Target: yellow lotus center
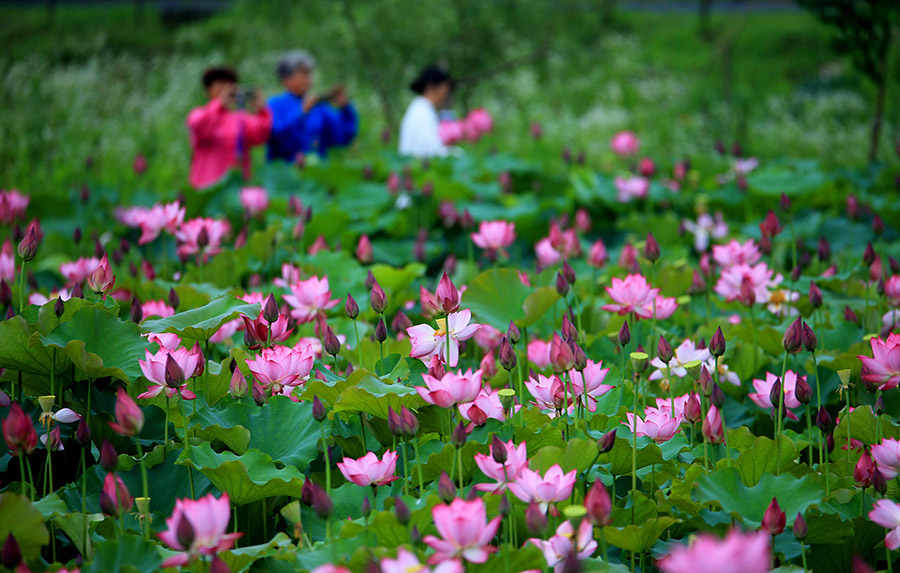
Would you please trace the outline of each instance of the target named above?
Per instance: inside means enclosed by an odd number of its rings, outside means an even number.
[[[777,290],[772,293],[770,298],[770,302],[777,305],[786,302],[786,296],[785,291],[781,290]]]
[[[441,337],[446,335],[446,319],[442,318],[436,320],[438,327],[439,328],[435,330],[434,335],[436,337]]]

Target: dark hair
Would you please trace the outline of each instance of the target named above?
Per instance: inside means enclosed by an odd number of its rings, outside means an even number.
[[[452,83],[452,79],[449,73],[445,70],[435,65],[431,65],[423,69],[415,80],[410,84],[410,89],[417,94],[422,94],[429,85],[437,85],[446,82]]]
[[[218,81],[223,81],[237,83],[238,81],[238,77],[237,73],[233,68],[224,66],[215,66],[205,70],[202,77],[202,83],[205,88],[209,88],[214,83]]]

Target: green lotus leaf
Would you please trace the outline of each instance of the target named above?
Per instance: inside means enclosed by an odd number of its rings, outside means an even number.
[[[14,535],[23,556],[28,560],[35,559],[40,555],[41,548],[49,543],[50,539],[49,531],[44,523],[44,517],[39,509],[24,496],[9,492],[4,492],[0,499],[0,539],[6,540],[10,533]]]
[[[648,519],[642,525],[630,525],[620,528],[609,526],[603,528],[603,533],[608,543],[627,551],[636,552],[642,552],[650,550],[660,537],[676,520],[667,516]]]
[[[184,338],[201,341],[206,341],[226,322],[240,315],[253,317],[258,316],[260,309],[260,304],[249,304],[231,295],[225,295],[212,300],[202,307],[179,312],[169,317],[145,321],[142,325],[142,331],[146,333],[175,333]]]

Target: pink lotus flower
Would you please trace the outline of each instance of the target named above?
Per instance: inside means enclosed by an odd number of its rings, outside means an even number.
[[[336,464],[345,478],[357,485],[364,487],[372,485],[378,486],[388,484],[400,478],[394,476],[397,459],[397,453],[393,451],[386,451],[380,461],[374,452],[369,452],[363,457],[355,459],[345,457],[342,462]]]
[[[515,224],[505,221],[482,221],[479,225],[479,229],[477,233],[472,233],[471,237],[476,246],[489,251],[498,252],[507,257],[505,249],[515,240]]]
[[[83,283],[88,277],[100,264],[100,259],[94,257],[86,258],[82,257],[72,262],[60,264],[60,272],[67,280],[69,285],[73,285],[76,283]]]
[[[882,499],[877,501],[873,504],[873,508],[868,515],[869,519],[880,526],[890,529],[885,539],[885,544],[887,548],[893,551],[900,547],[900,504],[888,499]]]
[[[719,539],[715,534],[701,533],[690,544],[676,547],[657,564],[664,573],[762,573],[770,571],[770,535],[763,531],[743,533],[734,528],[724,539]]]
[[[548,377],[538,374],[537,379],[529,378],[524,381],[526,387],[534,399],[533,403],[541,409],[551,411],[551,417],[554,417],[556,412],[564,410],[569,411],[573,408],[573,396],[568,396],[570,402],[566,403],[565,389],[562,381],[555,375]]]
[[[645,408],[645,415],[643,419],[630,412],[626,413],[627,420],[621,423],[631,429],[636,429],[636,436],[646,436],[658,443],[663,443],[671,439],[678,431],[681,424],[684,420],[682,415],[676,414],[674,418],[668,409]]]
[[[540,339],[536,339],[528,343],[527,350],[527,354],[528,360],[534,364],[538,369],[543,370],[550,364],[550,357],[551,343]]]
[[[141,207],[132,207],[116,211],[117,218],[127,226],[140,228],[142,233],[137,244],[143,245],[151,242],[157,238],[162,230],[174,234],[179,226],[183,223],[186,210],[178,201],[166,204],[159,203],[149,208]]]
[[[531,538],[526,541],[536,546],[543,552],[547,565],[553,568],[555,573],[562,573],[566,570],[564,561],[573,551],[580,560],[588,559],[596,550],[599,544],[593,539],[593,528],[589,519],[582,519],[576,534],[571,521],[566,520],[557,528],[556,534],[547,540],[536,538]]]
[[[28,455],[37,447],[38,437],[33,423],[31,417],[24,412],[17,402],[13,402],[11,406],[8,414],[2,422],[2,430],[5,441],[12,455],[17,456]]]
[[[299,268],[289,263],[283,263],[281,270],[281,277],[277,277],[272,281],[274,285],[283,288],[289,288],[290,285],[298,282],[301,278],[301,272]]]
[[[465,128],[462,122],[445,120],[440,122],[438,132],[441,140],[445,146],[455,145],[464,139],[465,132]]]
[[[263,311],[255,319],[251,319],[244,314],[241,318],[244,329],[247,333],[247,337],[256,344],[251,345],[255,349],[268,344],[273,344],[283,342],[289,338],[293,332],[293,328],[288,328],[289,322],[287,315],[279,314],[274,322],[270,323],[265,319]]]
[[[171,333],[149,333],[145,335],[150,343],[154,343],[165,349],[174,350],[178,348],[181,344],[181,339],[177,334]]]
[[[269,200],[267,190],[262,187],[246,187],[241,189],[239,196],[241,204],[248,215],[252,217],[265,212],[269,205]]]
[[[896,439],[888,438],[884,438],[880,443],[872,446],[872,456],[878,465],[878,469],[885,478],[889,480],[894,478],[900,475],[900,443]]]
[[[373,249],[370,239],[365,233],[359,238],[355,252],[355,256],[361,263],[366,264],[372,262],[374,256]]]
[[[759,160],[754,157],[750,158],[735,158],[733,166],[734,172],[739,176],[743,176],[748,174],[759,166]]]
[[[476,141],[482,135],[490,132],[493,128],[493,119],[490,113],[484,108],[477,108],[470,111],[465,121],[468,132],[475,134]]]
[[[239,331],[242,325],[242,319],[233,319],[222,324],[210,339],[210,342],[218,344],[219,343],[223,343],[231,339],[234,334]]]
[[[16,267],[15,253],[11,241],[6,239],[0,252],[0,280],[4,280],[9,283],[15,279]]]
[[[175,310],[164,301],[160,300],[150,300],[152,301],[147,301],[142,304],[143,315],[145,319],[152,317],[166,318],[175,314]]]
[[[604,266],[608,260],[608,252],[602,239],[599,239],[593,243],[589,251],[587,262],[592,267],[600,268]]]
[[[885,296],[888,300],[889,304],[893,306],[900,306],[900,275],[893,275],[885,281]]]
[[[734,239],[725,245],[717,245],[713,247],[713,257],[717,264],[726,269],[739,265],[753,265],[759,261],[762,255],[753,239],[748,239],[746,242],[742,243]]]
[[[196,398],[194,393],[188,389],[187,380],[194,376],[198,366],[202,366],[203,356],[199,351],[182,347],[174,350],[162,348],[155,354],[151,353],[149,349],[145,351],[145,360],[138,361],[145,378],[154,385],[137,397],[141,399],[153,398],[164,391],[169,398],[173,398],[177,392],[184,399],[191,400]]]
[[[448,559],[441,562],[433,568],[430,568],[419,561],[415,554],[401,547],[398,550],[396,560],[386,557],[381,560],[380,567],[382,573],[464,573],[464,567],[458,559]]]
[[[521,473],[522,469],[527,467],[528,462],[527,453],[527,447],[524,441],[516,446],[512,440],[504,444],[507,459],[503,465],[493,459],[493,444],[489,446],[489,455],[476,453],[474,457],[476,464],[485,476],[493,479],[497,483],[481,483],[475,484],[475,490],[498,494],[505,491],[508,483],[516,480]]]
[[[729,301],[737,300],[740,296],[742,283],[746,281],[753,292],[756,303],[766,303],[769,298],[769,289],[778,285],[783,280],[780,274],[773,277],[774,273],[763,261],[753,266],[742,264],[738,264],[726,269],[722,269],[721,275],[714,288],[715,292]]]
[[[891,333],[885,341],[875,336],[870,341],[873,357],[858,355],[863,364],[863,371],[862,378],[866,381],[879,385],[879,390],[888,390],[896,388],[900,382],[900,334]]]
[[[621,131],[614,135],[610,142],[610,147],[613,152],[621,157],[631,156],[637,153],[640,147],[640,141],[634,132],[630,131]]]
[[[11,189],[9,190],[0,190],[0,224],[10,225],[19,219],[23,218],[26,209],[29,203],[29,197],[20,193],[19,190]]]
[[[104,253],[103,257],[98,265],[87,278],[88,286],[96,293],[105,293],[112,289],[115,283],[116,278],[111,269],[108,259],[107,254]]]
[[[543,238],[535,245],[535,252],[540,268],[545,268],[550,267],[564,259],[563,255],[552,246],[548,238]]]
[[[447,318],[437,319],[437,330],[426,324],[413,326],[406,329],[407,334],[411,340],[412,347],[410,353],[410,357],[420,359],[427,364],[433,355],[439,356],[447,366],[454,367],[458,364],[459,356],[459,342],[469,339],[481,328],[480,324],[469,324],[471,317],[471,310],[466,309],[449,314]],[[448,335],[450,340],[448,357],[447,340]]]
[[[135,436],[139,434],[144,424],[144,417],[143,413],[136,403],[127,393],[124,389],[120,388],[117,394],[117,399],[115,407],[115,422],[109,422],[109,426],[116,432],[124,436]]]
[[[542,477],[538,472],[523,467],[514,482],[508,484],[509,489],[517,498],[526,503],[538,503],[542,511],[545,511],[550,503],[564,501],[571,495],[576,479],[577,470],[574,469],[565,474],[559,465],[555,464],[549,468]]]
[[[71,297],[71,291],[64,289],[57,291],[52,291],[47,295],[37,292],[32,292],[28,297],[29,304],[40,306],[42,306],[48,302],[52,301],[58,298],[62,298],[63,301],[68,301]]]
[[[447,372],[440,380],[427,374],[423,374],[423,379],[426,387],[420,386],[414,387],[423,399],[430,404],[445,408],[475,400],[482,388],[482,370],[477,370],[473,373],[470,369],[465,372]]]
[[[504,335],[502,332],[490,325],[486,324],[482,324],[481,327],[474,336],[474,340],[479,347],[486,352],[490,352],[494,350],[499,346]]]
[[[700,214],[696,222],[688,220],[683,221],[684,229],[694,235],[694,245],[696,250],[701,253],[706,251],[709,246],[710,239],[722,239],[726,237],[728,233],[728,228],[721,213],[716,213],[714,217],[707,213]],[[714,257],[717,248],[720,248],[716,245],[713,249]]]
[[[479,414],[485,422],[488,419],[494,419],[502,422],[506,420],[506,412],[502,405],[499,394],[499,390],[488,390],[482,389],[473,401],[466,403],[462,403],[458,404],[458,409],[462,418],[479,425],[478,420]],[[513,411],[518,411],[520,406],[516,405]]]
[[[642,177],[632,176],[627,178],[617,177],[613,180],[617,193],[617,200],[621,203],[627,203],[634,199],[639,199],[647,197],[650,187],[650,181]]]
[[[581,247],[579,238],[576,229],[568,229],[563,231],[558,224],[554,222],[551,225],[548,237],[542,239],[536,244],[535,249],[536,256],[540,267],[545,268],[550,266],[562,260],[581,255]]]
[[[676,299],[671,297],[667,297],[657,296],[652,303],[646,306],[645,310],[649,312],[659,320],[664,320],[672,316],[678,307]]]
[[[697,360],[705,363],[710,357],[710,351],[706,348],[698,349],[692,340],[686,339],[674,350],[674,355],[672,360],[668,364],[671,375],[683,378],[688,375],[685,364]],[[651,361],[651,365],[658,369],[649,376],[649,380],[655,380],[664,379],[666,372],[666,364],[657,356]]]
[[[457,498],[449,505],[438,505],[433,508],[432,513],[435,526],[441,538],[429,535],[422,540],[437,552],[429,560],[430,564],[440,563],[452,558],[460,557],[472,563],[483,563],[496,548],[489,545],[499,527],[501,518],[498,516],[488,522],[484,501],[480,499],[467,501]]]
[[[773,314],[778,317],[797,316],[799,312],[794,304],[800,299],[800,293],[794,292],[784,289],[775,289],[768,294],[767,309]]]
[[[316,276],[290,285],[291,294],[283,296],[284,300],[293,308],[291,315],[301,323],[311,322],[318,316],[324,316],[324,312],[339,303],[339,299],[331,299],[328,277],[320,279]]]
[[[178,246],[175,252],[184,259],[193,255],[202,255],[204,262],[221,251],[222,240],[231,232],[231,228],[227,220],[218,220],[210,218],[197,218],[184,222],[175,233]]]
[[[777,403],[773,404],[770,399],[770,394],[773,386],[778,378],[775,374],[766,372],[766,380],[755,379],[752,381],[753,385],[757,392],[748,394],[748,397],[757,405],[762,408],[767,409],[778,408]],[[797,408],[803,405],[796,399],[795,392],[798,374],[790,370],[786,370],[783,381],[784,403],[785,408]],[[786,413],[788,418],[796,421],[797,417],[788,409]]]
[[[314,361],[311,349],[307,346],[298,345],[294,347],[276,346],[264,349],[258,353],[255,359],[246,361],[247,367],[265,390],[270,391],[274,394],[280,394],[285,387],[294,387],[302,385],[309,375]]]
[[[232,548],[236,539],[243,533],[226,533],[230,518],[231,509],[227,492],[218,499],[209,494],[195,501],[190,499],[178,499],[171,517],[165,520],[169,529],[158,534],[160,539],[171,548],[183,552],[168,558],[162,563],[162,567],[183,567],[205,556],[212,556]]]
[[[121,478],[116,473],[108,473],[104,480],[99,500],[101,508],[104,514],[117,518],[126,514],[134,506],[134,500]]]
[[[572,391],[575,396],[581,396],[589,412],[596,412],[596,403],[599,398],[608,392],[612,390],[615,386],[603,384],[605,378],[609,371],[609,368],[602,368],[602,361],[596,363],[591,360],[587,360],[586,366],[582,372],[573,369],[569,371],[572,387]]]
[[[659,292],[658,288],[653,288],[641,274],[630,274],[624,280],[617,278],[612,278],[612,286],[606,288],[608,294],[614,302],[601,307],[602,309],[622,315],[634,313],[637,318],[651,318],[653,314],[653,304]]]

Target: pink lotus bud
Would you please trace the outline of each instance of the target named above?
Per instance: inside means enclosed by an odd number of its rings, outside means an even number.
[[[146,172],[148,165],[146,158],[141,154],[137,154],[134,159],[133,164],[133,172],[139,176],[142,175]]]
[[[451,443],[457,448],[461,448],[465,444],[467,437],[467,433],[464,425],[461,420],[453,430],[451,434]]]
[[[823,302],[823,296],[821,291],[817,285],[813,282],[811,282],[810,285],[808,298],[810,303],[814,308],[818,308],[822,306]]]
[[[780,222],[775,214],[773,210],[769,210],[768,214],[762,223],[760,223],[760,228],[762,235],[772,238],[781,233],[782,227]]]
[[[105,478],[103,487],[100,494],[100,506],[104,514],[116,518],[126,514],[133,507],[134,501],[126,486],[119,476],[114,473],[108,473]]]
[[[388,418],[388,427],[389,431],[392,435],[399,436],[403,435],[402,426],[402,421],[400,415],[396,412],[389,405]]]
[[[767,532],[771,535],[778,535],[784,531],[786,524],[786,515],[779,505],[776,498],[773,497],[772,501],[765,512],[760,529]]]
[[[587,233],[590,231],[592,223],[591,218],[587,210],[583,208],[579,208],[576,212],[575,219],[575,226],[579,232],[583,233]]]
[[[563,372],[572,369],[574,365],[574,355],[571,348],[555,331],[551,343],[550,360],[554,368],[558,372]]]
[[[639,171],[642,177],[651,178],[656,172],[656,167],[654,163],[651,158],[643,157],[639,162]]]
[[[516,367],[517,363],[517,356],[511,345],[506,337],[503,337],[499,349],[499,356],[501,365],[508,371],[510,371]]]
[[[419,422],[414,413],[409,410],[406,406],[401,406],[400,416],[399,414],[401,433],[408,438],[414,437],[418,433],[419,427]]]
[[[118,464],[118,455],[116,451],[109,441],[104,438],[100,450],[100,457],[99,462],[102,468],[107,472],[111,472],[115,470]]]
[[[702,429],[703,435],[709,443],[718,444],[724,442],[724,431],[722,418],[718,408],[714,406],[711,406],[703,422]]]
[[[610,524],[613,506],[611,498],[605,486],[598,480],[593,483],[585,498],[584,505],[587,510],[588,517],[595,526],[604,527]]]
[[[109,424],[112,429],[123,436],[135,436],[139,434],[144,424],[144,415],[133,399],[129,396],[125,390],[120,388],[117,394],[117,399],[115,407],[115,412],[116,422],[110,422]]]
[[[441,308],[445,314],[456,312],[459,307],[459,292],[448,276],[445,271],[437,287],[435,294],[435,298],[437,303]]]
[[[494,377],[497,373],[496,359],[493,351],[488,351],[481,361],[479,367],[482,371],[482,375],[485,380],[488,380]]]
[[[428,370],[428,374],[433,377],[439,380],[443,378],[445,374],[445,370],[442,362],[438,356],[434,356],[429,364]]]
[[[602,268],[606,263],[608,259],[608,254],[605,245],[601,239],[598,239],[591,247],[589,252],[587,261],[590,266],[598,268]]]
[[[660,248],[658,243],[651,232],[647,236],[643,253],[644,257],[651,262],[654,263],[661,257]]]
[[[562,322],[561,331],[564,339],[569,340],[577,340],[578,336],[578,332],[577,329],[570,319],[568,313],[564,313]]]
[[[185,374],[181,367],[171,354],[166,354],[166,359],[164,371],[164,377],[166,385],[170,388],[178,388],[185,382]]]
[[[613,428],[602,435],[597,441],[598,453],[602,454],[611,451],[615,443],[616,436],[616,432],[617,428],[613,426]]]
[[[787,352],[792,353],[797,352],[801,346],[803,332],[801,319],[799,317],[793,321],[786,331],[783,337],[783,347]]]
[[[382,316],[379,320],[374,331],[374,337],[379,343],[384,342],[387,338],[387,328],[384,320]]]
[[[329,519],[333,511],[334,507],[333,502],[324,489],[319,486],[315,485],[313,493],[312,506],[315,513],[322,519]]]
[[[701,420],[702,418],[702,410],[700,402],[696,394],[692,393],[685,404],[684,409],[684,418],[693,424]]]
[[[341,343],[329,325],[326,329],[324,340],[324,348],[327,353],[332,356],[336,356],[339,354],[341,347]]]
[[[790,211],[792,204],[790,198],[786,194],[782,192],[780,198],[779,202],[779,206],[782,211],[786,213]]]
[[[30,227],[18,245],[17,251],[20,258],[27,262],[32,260],[35,258],[39,243],[35,228]]]
[[[324,405],[318,397],[319,396],[314,396],[312,408],[312,415],[314,419],[318,422],[324,421],[327,415],[327,412]]]
[[[388,190],[392,195],[397,193],[399,190],[401,185],[400,176],[396,173],[391,173],[388,177],[386,184]]]
[[[361,263],[366,264],[372,262],[373,258],[373,247],[367,234],[363,234],[358,241],[355,253],[357,258]]]
[[[391,327],[394,332],[406,332],[407,329],[414,326],[412,322],[406,314],[399,310],[392,320]]]
[[[562,274],[565,279],[570,285],[574,285],[576,281],[576,274],[574,270],[568,262],[569,261],[564,261],[562,267]]]
[[[812,330],[807,323],[804,322],[802,332],[802,344],[805,350],[809,352],[815,352],[818,343],[817,338],[815,334]]]
[[[820,261],[825,262],[829,260],[831,255],[831,251],[829,242],[825,237],[821,237],[818,242],[817,251],[817,255]]]
[[[796,539],[802,542],[806,538],[808,534],[808,527],[806,522],[802,514],[798,512],[793,527],[793,533]]]
[[[387,305],[387,300],[385,292],[376,279],[371,287],[370,300],[371,307],[376,313],[381,314],[383,313]]]
[[[359,308],[357,303],[350,293],[348,293],[347,298],[345,302],[345,312],[346,316],[352,320],[354,320],[358,317],[359,313]]]
[[[667,341],[663,335],[660,335],[659,340],[657,352],[657,356],[665,363],[669,363],[674,357],[674,350],[670,343]]]
[[[442,471],[442,473],[438,483],[438,495],[443,502],[449,503],[456,497],[457,489],[452,480],[446,472],[447,471]]]
[[[38,439],[34,425],[30,417],[21,408],[18,403],[13,402],[8,415],[2,423],[2,430],[4,438],[11,453],[15,456],[29,455],[36,447]]]
[[[854,478],[858,486],[862,488],[866,488],[872,485],[875,469],[875,464],[868,452],[864,451],[861,456],[853,471]]]
[[[258,406],[261,406],[267,402],[267,399],[265,391],[261,385],[254,381],[251,387],[251,396]]]
[[[708,397],[712,394],[712,388],[714,384],[712,377],[704,364],[701,368],[701,372],[698,381],[701,391],[704,395]]]
[[[230,381],[229,392],[232,397],[236,399],[240,399],[247,395],[249,387],[246,379],[239,369],[235,368]]]
[[[716,357],[721,357],[726,352],[726,342],[720,326],[710,340],[709,350],[712,355]]]

